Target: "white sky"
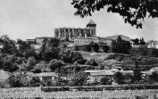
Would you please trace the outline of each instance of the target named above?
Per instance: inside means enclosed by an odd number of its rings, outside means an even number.
[[[94,16],[85,18],[81,18],[78,16],[74,16],[75,9],[71,6],[70,1],[72,0],[0,0],[0,35],[7,34],[8,34],[10,38],[15,39],[19,38],[24,39],[37,37],[42,36],[54,36],[54,28],[57,27],[85,27],[89,20],[92,19],[96,22],[97,26],[97,35],[100,36],[106,36],[118,34],[123,34],[125,35],[133,38],[138,37],[143,37],[147,40],[154,39],[154,40],[158,40],[158,19],[149,19],[145,21],[144,25],[142,30],[136,29],[128,24],[125,24],[122,18],[122,17],[117,14],[112,14],[106,13],[106,9],[94,14]]]

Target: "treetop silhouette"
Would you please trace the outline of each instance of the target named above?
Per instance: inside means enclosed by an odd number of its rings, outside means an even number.
[[[82,17],[89,16],[91,16],[94,12],[99,11],[105,7],[107,7],[107,12],[117,13],[121,15],[123,18],[125,23],[128,23],[137,28],[142,28],[142,22],[143,22],[145,18],[157,18],[158,16],[158,0],[72,0],[72,3],[70,4],[74,5],[72,6],[78,10],[75,13],[75,15],[78,15]]]

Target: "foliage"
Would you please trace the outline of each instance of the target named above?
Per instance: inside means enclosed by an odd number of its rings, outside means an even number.
[[[87,65],[98,66],[98,63],[94,60],[96,59],[89,59],[91,60],[87,60],[87,62],[85,64]]]
[[[132,25],[132,26],[136,26],[136,28],[142,28],[142,21],[147,17],[157,18],[158,16],[158,7],[157,9],[158,1],[156,0],[72,0],[72,3],[73,7],[77,9],[77,12],[76,10],[75,15],[80,15],[82,17],[87,16],[91,16],[95,11],[99,11],[105,7],[107,8],[107,12],[117,13],[121,16],[123,17],[125,23],[128,23]]]
[[[23,56],[27,56],[28,52],[32,49],[30,43],[23,41],[19,39],[18,41],[17,39],[18,48],[19,52],[18,50],[18,55]]]
[[[44,61],[40,61],[42,62],[37,63],[31,71],[35,73],[48,72],[50,72],[51,71],[46,62]]]
[[[15,41],[10,39],[7,35],[3,35],[2,37],[1,35],[0,41],[3,47],[2,48],[2,52],[4,53],[11,54],[15,54],[17,51],[15,43]]]
[[[120,72],[116,72],[114,75],[114,82],[118,83],[119,84],[123,84],[124,82],[124,75]]]
[[[100,82],[102,82],[100,83],[104,85],[111,84],[111,82],[112,82],[110,78],[106,77],[103,77]]]
[[[149,79],[150,81],[149,82],[153,81],[154,82],[158,82],[158,72],[154,71],[154,73],[153,71],[151,75],[149,75]]]
[[[29,57],[27,60],[26,67],[27,71],[29,71],[33,69],[37,62],[38,61],[34,58],[36,57]]]
[[[66,64],[61,60],[58,60],[54,59],[50,61],[48,65],[48,66],[51,70],[52,72],[56,72],[55,71],[59,73],[61,72],[61,68]]]
[[[57,59],[59,56],[60,48],[58,48],[59,44],[60,43],[58,39],[52,39],[48,40],[44,40],[42,44],[42,46],[40,50],[40,55],[43,60],[50,61],[52,59]]]
[[[103,52],[108,52],[110,49],[110,47],[106,45],[107,46],[103,46],[102,50],[103,48]]]
[[[8,55],[4,57],[3,57],[1,62],[1,66],[2,65],[4,70],[11,72],[13,72],[19,69],[19,68],[16,62],[17,58],[16,59],[15,55]]]
[[[37,77],[33,77],[30,81],[30,86],[35,87],[42,85],[41,84],[41,82],[39,78]]]
[[[145,45],[146,43],[144,40],[144,38],[138,39],[137,37],[136,39],[132,39],[132,40],[135,46],[136,45]]]
[[[86,62],[85,61],[82,56],[79,52],[73,52],[69,50],[67,50],[60,53],[60,59],[67,63],[73,63],[77,61],[77,62],[82,64],[82,63]]]
[[[71,85],[80,86],[81,86],[87,83],[88,76],[87,73],[80,71],[82,72],[79,72],[74,75],[73,76],[71,80]]]
[[[26,74],[22,73],[16,73],[18,74],[14,74],[8,79],[9,81],[9,83],[11,87],[25,87],[30,85],[30,80],[28,76]]]
[[[59,48],[54,48],[48,49],[50,48],[44,48],[44,50],[41,50],[40,54],[42,59],[43,60],[50,61],[52,59],[58,59],[60,50]]]
[[[98,52],[99,50],[99,45],[97,43],[93,42],[92,42],[88,45],[90,49],[89,50],[89,51],[93,51]]]
[[[141,70],[138,65],[138,63],[136,59],[135,61],[135,66],[133,70],[134,75],[133,80],[133,82],[137,82],[136,83],[140,81],[142,79],[141,74],[142,76]]]

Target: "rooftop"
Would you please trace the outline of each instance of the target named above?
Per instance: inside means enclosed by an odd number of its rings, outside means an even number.
[[[91,76],[103,76],[110,75],[114,75],[115,72],[111,70],[85,70],[86,73],[90,73]]]
[[[88,24],[97,24],[91,19]]]
[[[44,72],[42,73],[34,73],[30,74],[30,76],[37,77],[52,76],[56,76],[58,75],[54,72]]]

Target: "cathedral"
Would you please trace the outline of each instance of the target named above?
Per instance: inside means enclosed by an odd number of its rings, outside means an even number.
[[[54,34],[55,32],[55,38],[62,40],[71,41],[73,41],[77,38],[84,38],[95,37],[96,35],[96,25],[94,21],[92,20],[90,20],[90,21],[86,26],[85,28],[56,28]]]

